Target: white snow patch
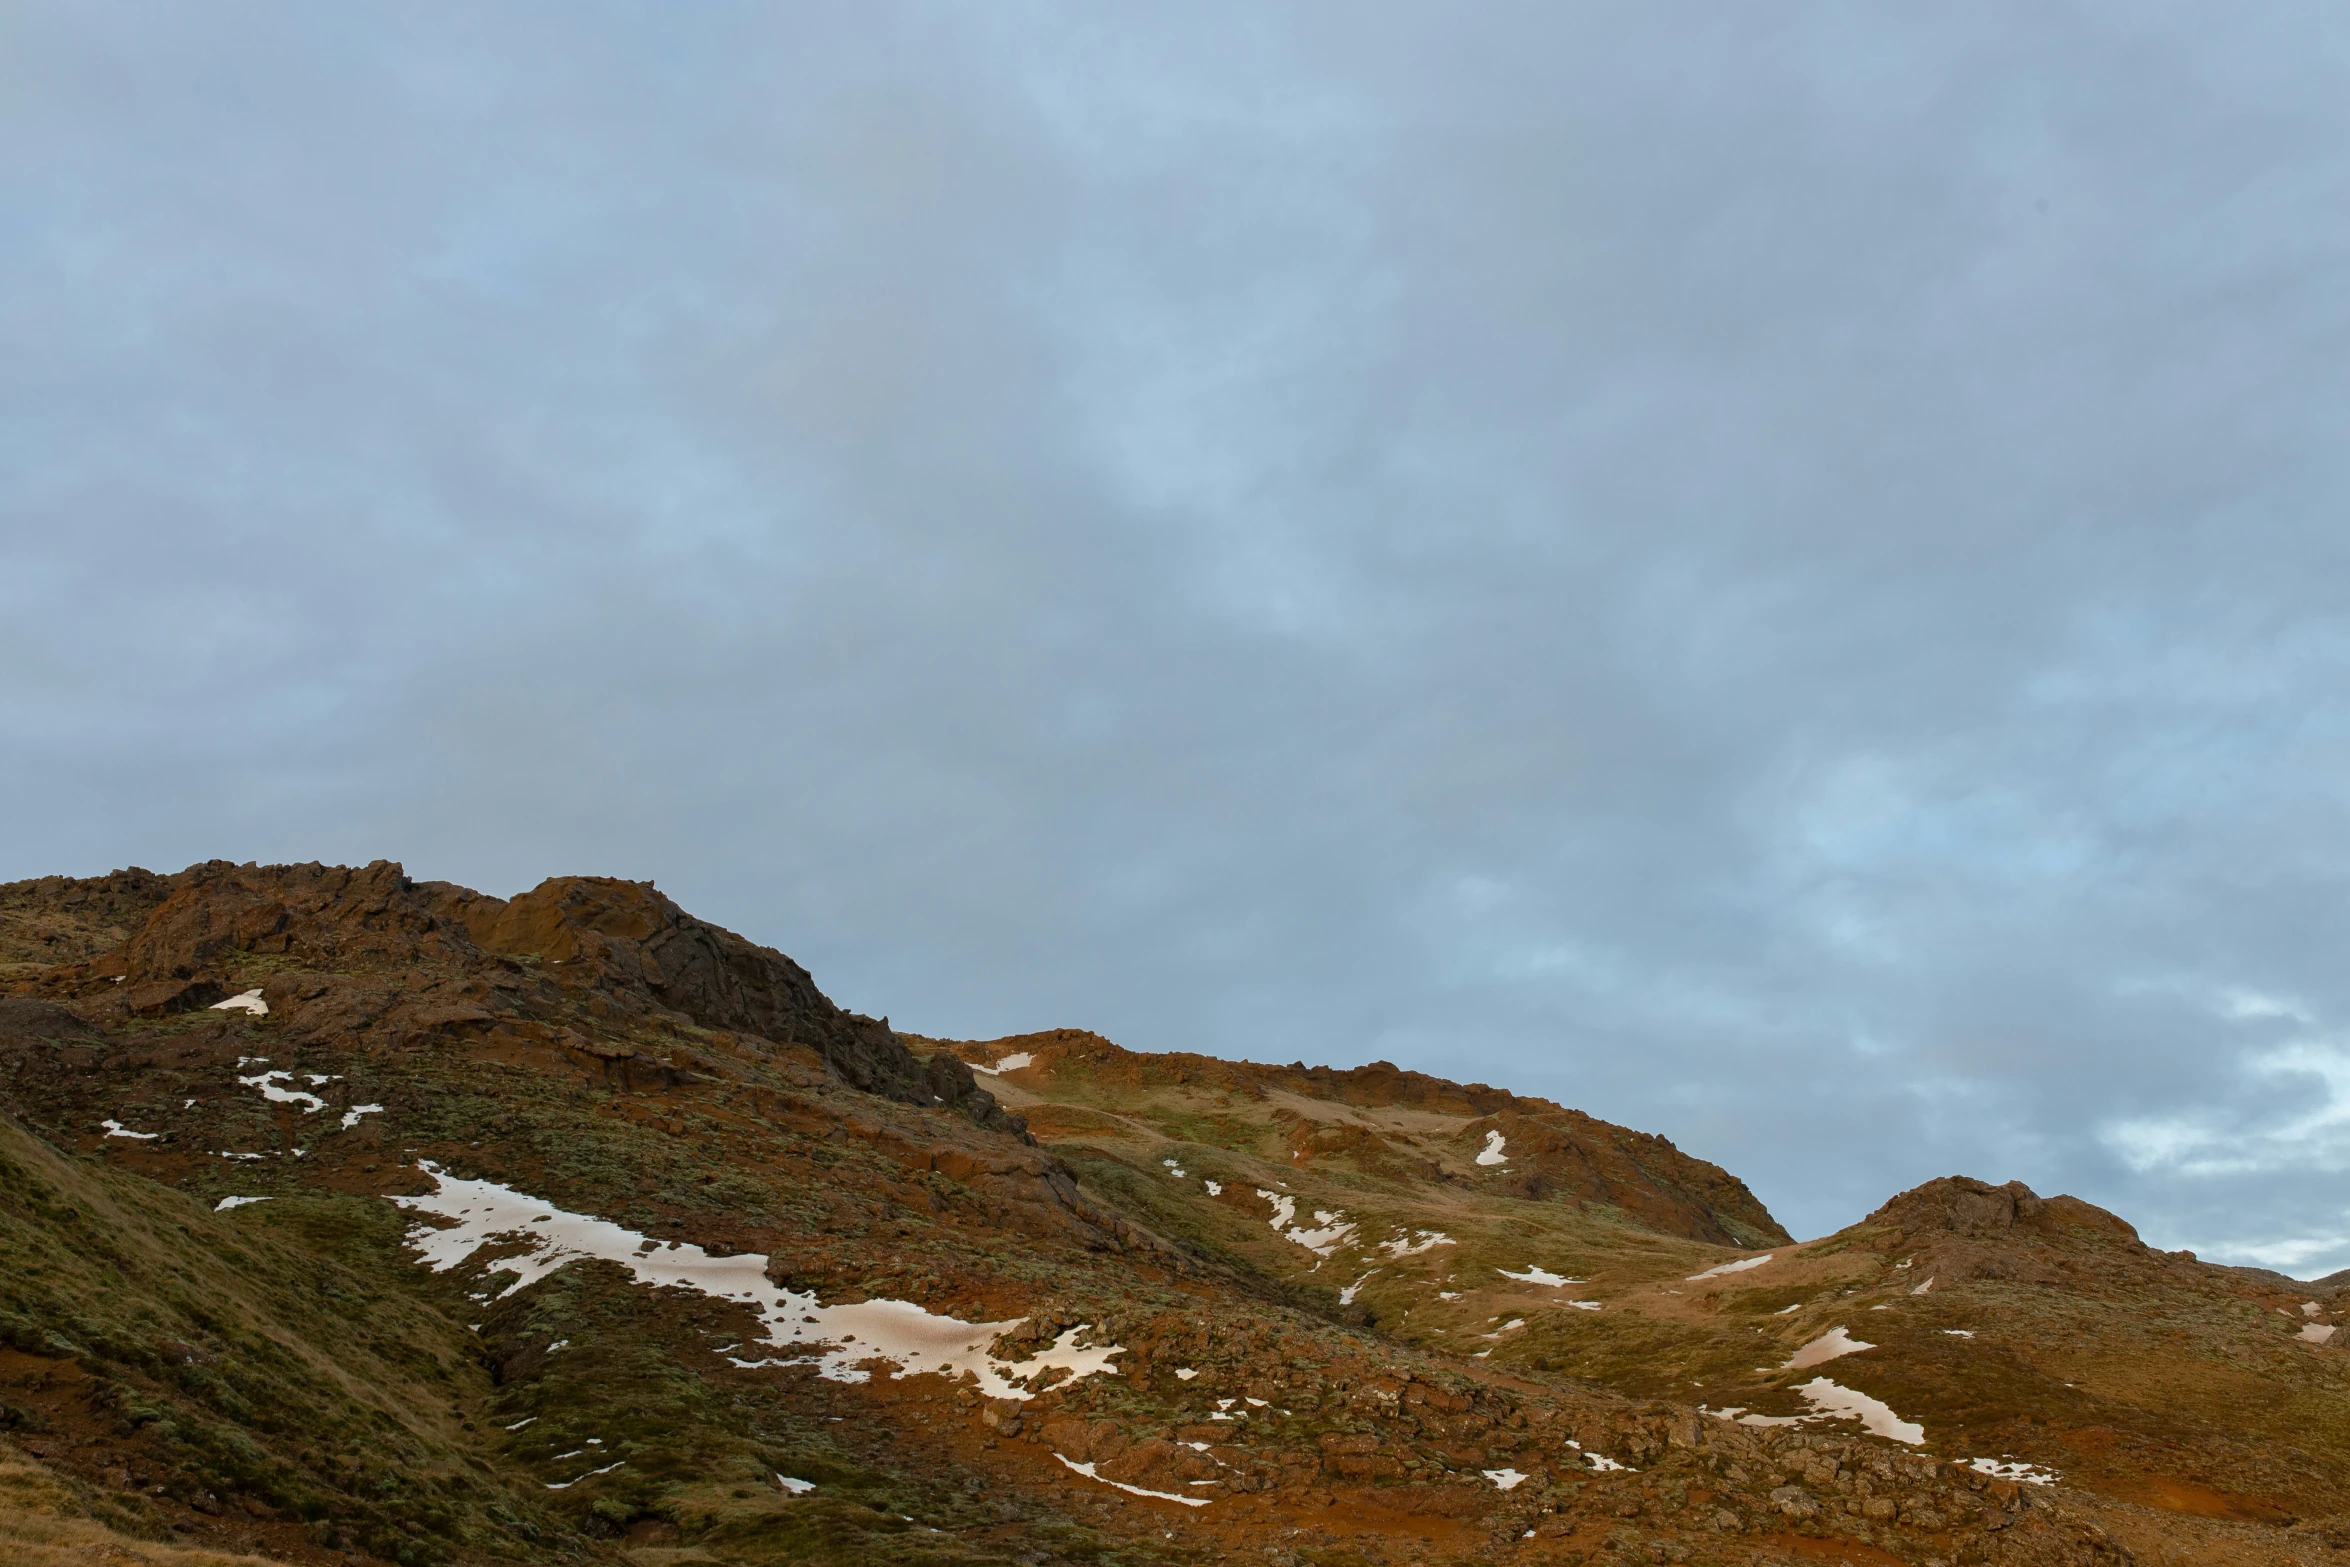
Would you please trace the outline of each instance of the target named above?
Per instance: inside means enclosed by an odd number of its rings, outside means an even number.
[[[1169,1501],[1190,1507],[1208,1506],[1211,1499],[1186,1497],[1178,1494],[1155,1491],[1108,1479],[1097,1474],[1095,1463],[1089,1462],[1080,1464],[1055,1451],[1054,1456],[1068,1468],[1081,1475],[1133,1495]]]
[[[1813,1406],[1814,1413],[1796,1416],[1773,1416],[1747,1412],[1743,1405],[1714,1409],[1699,1405],[1699,1414],[1752,1427],[1789,1427],[1842,1416],[1859,1419],[1871,1433],[1912,1445],[1923,1443],[1923,1425],[1902,1421],[1883,1402],[1819,1377],[1795,1390]]]
[[[1489,1340],[1497,1339],[1508,1332],[1523,1328],[1526,1324],[1523,1318],[1511,1320],[1492,1332],[1487,1333],[1479,1336]]]
[[[1851,1338],[1846,1327],[1838,1326],[1801,1347],[1780,1369],[1804,1369],[1850,1354],[1874,1348],[1873,1344]]]
[[[1912,1296],[1921,1296],[1931,1291],[1935,1281],[1934,1277],[1930,1276],[1910,1291]]]
[[[1586,1283],[1586,1280],[1554,1274],[1538,1266],[1530,1266],[1523,1272],[1514,1272],[1504,1269],[1497,1269],[1503,1276],[1520,1282],[1556,1288],[1564,1285]]]
[[[647,1287],[679,1287],[755,1307],[762,1318],[764,1343],[780,1348],[802,1345],[825,1346],[816,1370],[829,1380],[867,1381],[866,1360],[894,1361],[898,1374],[969,1372],[984,1396],[1025,1400],[1034,1395],[1024,1384],[1051,1369],[1067,1372],[1069,1380],[1115,1372],[1110,1359],[1126,1351],[1118,1345],[1076,1346],[1089,1324],[1070,1328],[1031,1358],[1015,1362],[994,1357],[989,1346],[1027,1318],[972,1323],[933,1314],[913,1302],[882,1299],[826,1307],[814,1296],[781,1288],[767,1279],[768,1257],[754,1252],[715,1258],[699,1246],[681,1241],[658,1242],[607,1220],[571,1213],[495,1182],[459,1179],[422,1160],[418,1167],[437,1181],[433,1194],[391,1199],[404,1208],[458,1221],[447,1229],[415,1224],[407,1237],[433,1271],[448,1271],[494,1242],[506,1253],[489,1260],[488,1267],[516,1275],[498,1295],[503,1298],[575,1261],[597,1257],[625,1266]]]
[[[1487,1479],[1492,1482],[1497,1490],[1508,1491],[1523,1483],[1528,1477],[1511,1467],[1499,1469],[1490,1469],[1481,1471]]]
[[[2023,1461],[2013,1459],[2011,1455],[2007,1462],[1982,1456],[1966,1460],[1966,1466],[1976,1472],[1996,1478],[2042,1486],[2058,1483],[2061,1477],[2059,1472]]]
[[[384,1110],[384,1106],[377,1104],[355,1106],[346,1111],[341,1121],[341,1128],[346,1130],[355,1127],[363,1116],[371,1114],[381,1114]]]
[[[546,1489],[567,1489],[587,1479],[609,1473],[624,1465],[626,1460],[615,1461],[615,1463],[579,1476],[570,1481],[546,1484]]]
[[[1177,1160],[1170,1158],[1162,1161],[1163,1166],[1169,1170],[1174,1178],[1180,1179],[1187,1178],[1187,1172],[1180,1168]]]
[[[1783,1308],[1773,1315],[1785,1315],[1792,1314],[1800,1310],[1803,1303],[1797,1302]]]
[[[1196,1369],[1188,1367],[1175,1369],[1174,1375],[1180,1380],[1188,1381],[1196,1378],[1200,1374]]]
[[[533,1416],[503,1427],[510,1432],[517,1432],[533,1422],[539,1417]]]
[[[1801,1425],[1821,1417],[1815,1415],[1793,1416],[1771,1416],[1746,1412],[1744,1406],[1731,1406],[1717,1410],[1700,1405],[1699,1412],[1714,1418],[1755,1427],[1781,1427]]]
[[[2316,1323],[2309,1323],[2302,1326],[2295,1336],[2297,1340],[2314,1344],[2325,1344],[2333,1338],[2337,1331],[2335,1326]]]
[[[263,997],[262,989],[257,987],[211,1005],[210,1010],[240,1010],[255,1016],[267,1015],[270,1009]]]
[[[160,1134],[138,1132],[127,1129],[117,1120],[109,1119],[102,1122],[106,1137],[136,1140],[155,1140]]]
[[[1349,1305],[1353,1303],[1360,1289],[1366,1281],[1380,1270],[1375,1268],[1364,1274],[1352,1284],[1341,1289],[1338,1296],[1340,1305]]]
[[[1399,1228],[1395,1237],[1378,1245],[1378,1249],[1384,1252],[1394,1261],[1425,1253],[1438,1246],[1457,1244],[1453,1238],[1441,1231],[1421,1230],[1415,1233]]]
[[[794,1496],[802,1495],[813,1491],[816,1487],[813,1482],[777,1473],[776,1478],[780,1488]]]
[[[1329,1258],[1354,1230],[1355,1224],[1345,1221],[1344,1211],[1315,1210],[1316,1228],[1307,1229],[1293,1224],[1297,1201],[1295,1196],[1256,1188],[1256,1195],[1273,1204],[1275,1211],[1269,1223],[1287,1239],[1306,1248],[1322,1258]]]
[[[1462,1298],[1461,1292],[1438,1291],[1438,1299],[1446,1301],[1456,1301]]]
[[[1775,1254],[1764,1254],[1759,1256],[1737,1260],[1715,1266],[1695,1275],[1686,1276],[1685,1282],[1695,1282],[1742,1272],[1759,1267],[1773,1260]]]
[[[324,1100],[309,1092],[279,1087],[279,1080],[290,1080],[294,1074],[290,1071],[279,1069],[236,1079],[243,1085],[256,1088],[271,1102],[305,1104],[304,1114],[310,1114],[326,1108]]]
[[[228,1196],[221,1199],[216,1205],[214,1212],[226,1212],[242,1206],[266,1202],[274,1199],[264,1196]]]
[[[1005,1072],[1018,1070],[1033,1064],[1033,1053],[1021,1052],[1004,1056],[992,1065],[972,1065],[972,1071],[988,1075],[1000,1075]]]
[[[1222,1184],[1213,1178],[1202,1178],[1205,1187],[1211,1197],[1220,1196],[1223,1190]]]
[[[1575,1309],[1597,1312],[1603,1309],[1602,1303],[1598,1301],[1591,1301],[1573,1300],[1565,1303]]]
[[[1629,1473],[1637,1471],[1603,1454],[1586,1451],[1583,1455],[1594,1472],[1622,1472]]]
[[[2304,1315],[2313,1317],[2319,1314],[2322,1308],[2318,1302],[2310,1301],[2302,1304],[2300,1309]]]
[[[1911,1445],[1921,1444],[1924,1436],[1923,1424],[1902,1421],[1881,1401],[1821,1377],[1795,1389],[1823,1417],[1843,1416],[1858,1419],[1871,1434]]]
[[[1506,1163],[1506,1140],[1503,1133],[1498,1130],[1489,1130],[1486,1134],[1486,1146],[1475,1157],[1475,1163],[1480,1166],[1498,1166]]]
[[[1971,1338],[1975,1335],[1972,1330],[1952,1329],[1940,1330],[1948,1336],[1957,1336]]]

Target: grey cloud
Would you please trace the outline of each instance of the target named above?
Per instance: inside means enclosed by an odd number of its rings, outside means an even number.
[[[1728,1164],[1800,1232],[1845,1223],[1897,1188],[1952,1169],[2080,1192],[2169,1244],[2318,1271],[2350,1262],[2340,1190],[2345,849],[2344,413],[2350,28],[2329,8],[1991,7],[1938,17],[1835,7],[1209,8],[1113,22],[1076,8],[342,10],[69,6],[0,19],[0,667],[7,875],[234,858],[374,858],[504,891],[565,870],[634,874],[808,962],[841,999],[936,1033],[1086,1024],[1138,1047],[1410,1064],[1552,1094]],[[2244,994],[2287,998],[2299,1015],[2241,1015]]]

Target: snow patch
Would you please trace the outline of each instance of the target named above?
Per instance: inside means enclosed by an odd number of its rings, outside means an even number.
[[[1155,1491],[1108,1479],[1095,1473],[1096,1465],[1092,1462],[1078,1463],[1055,1451],[1054,1456],[1069,1469],[1087,1478],[1108,1485],[1132,1495],[1169,1501],[1190,1507],[1208,1506],[1211,1499],[1186,1497],[1178,1494]]]
[[[2302,1326],[2295,1336],[2297,1340],[2314,1344],[2326,1344],[2335,1336],[2337,1330],[2335,1326],[2316,1323],[2309,1323]]]
[[[243,1085],[256,1088],[271,1102],[303,1104],[305,1115],[326,1109],[325,1101],[314,1094],[304,1091],[287,1089],[279,1086],[280,1080],[290,1080],[294,1074],[286,1070],[278,1069],[251,1076],[240,1077],[236,1080]]]
[[[1256,1188],[1256,1195],[1274,1205],[1275,1212],[1269,1223],[1287,1239],[1325,1258],[1330,1257],[1355,1229],[1355,1224],[1345,1221],[1344,1211],[1316,1210],[1314,1214],[1315,1228],[1309,1229],[1293,1224],[1297,1202],[1296,1196]]]
[[[1805,1369],[1846,1355],[1871,1349],[1877,1346],[1867,1342],[1852,1339],[1844,1326],[1838,1326],[1801,1347],[1780,1369]]]
[[[243,1206],[266,1202],[274,1199],[266,1196],[228,1196],[221,1199],[215,1206],[214,1212],[225,1212]]]
[[[1453,1238],[1441,1231],[1425,1230],[1414,1232],[1399,1228],[1395,1236],[1387,1241],[1379,1243],[1378,1248],[1394,1261],[1425,1253],[1438,1246],[1457,1244]]]
[[[585,1480],[609,1473],[624,1465],[626,1460],[615,1461],[615,1463],[579,1476],[572,1480],[558,1483],[547,1483],[545,1488],[557,1490],[568,1489]]]
[[[1492,1482],[1497,1490],[1508,1491],[1523,1483],[1528,1477],[1511,1467],[1499,1469],[1489,1469],[1481,1471],[1487,1479]]]
[[[1903,1421],[1884,1403],[1858,1391],[1843,1387],[1822,1376],[1795,1389],[1824,1418],[1841,1416],[1857,1419],[1870,1433],[1909,1445],[1922,1444],[1924,1435],[1923,1424]]]
[[[1685,1282],[1695,1282],[1742,1272],[1759,1267],[1773,1260],[1775,1254],[1764,1254],[1759,1256],[1737,1260],[1715,1266],[1695,1275],[1686,1276]]]
[[[1945,1335],[1971,1338],[1975,1335],[1972,1330],[1952,1329],[1941,1330]]]
[[[255,1016],[267,1015],[270,1009],[263,997],[262,989],[257,987],[211,1005],[210,1010],[239,1010]]]
[[[1354,1302],[1359,1291],[1365,1282],[1380,1270],[1373,1269],[1363,1275],[1352,1284],[1341,1288],[1338,1295],[1339,1304],[1350,1305]]]
[[[1503,1133],[1497,1130],[1489,1130],[1486,1134],[1486,1145],[1475,1157],[1475,1163],[1480,1166],[1499,1166],[1506,1163],[1506,1140]]]
[[[1923,1425],[1900,1420],[1884,1403],[1822,1377],[1794,1389],[1813,1407],[1813,1413],[1795,1416],[1773,1416],[1748,1412],[1742,1405],[1716,1409],[1699,1406],[1699,1414],[1752,1427],[1790,1427],[1838,1417],[1858,1418],[1871,1433],[1911,1445],[1923,1443]]]
[[[1575,1309],[1597,1312],[1603,1309],[1603,1303],[1596,1301],[1571,1300],[1565,1303]]]
[[[355,1127],[364,1115],[383,1113],[385,1106],[378,1104],[355,1106],[346,1111],[341,1121],[341,1128],[347,1130]]]
[[[1212,1178],[1203,1178],[1203,1184],[1211,1197],[1219,1197],[1223,1190],[1223,1184]]]
[[[1934,1277],[1929,1276],[1926,1280],[1912,1289],[1909,1293],[1914,1296],[1921,1296],[1929,1293],[1935,1282]]]
[[[1174,1375],[1180,1380],[1188,1381],[1196,1378],[1200,1374],[1196,1369],[1188,1367],[1175,1369]]]
[[[992,1065],[972,1064],[972,1071],[986,1075],[998,1075],[1030,1066],[1034,1059],[1032,1053],[1021,1052],[1004,1056]]]
[[[160,1134],[138,1132],[127,1129],[118,1120],[108,1119],[101,1123],[107,1137],[137,1140],[155,1140]]]
[[[756,1308],[762,1320],[764,1342],[775,1347],[818,1346],[825,1349],[815,1367],[827,1379],[850,1383],[868,1381],[867,1360],[895,1362],[897,1375],[970,1373],[985,1396],[1027,1400],[1034,1392],[1024,1384],[1054,1369],[1073,1379],[1116,1372],[1110,1359],[1126,1351],[1118,1345],[1076,1346],[1089,1325],[1074,1326],[1025,1361],[1007,1361],[990,1353],[993,1342],[1029,1319],[973,1323],[933,1314],[913,1302],[881,1299],[825,1307],[816,1296],[781,1288],[767,1279],[768,1257],[754,1252],[715,1258],[698,1245],[680,1241],[659,1242],[607,1220],[571,1213],[495,1182],[457,1179],[425,1160],[417,1166],[437,1181],[434,1193],[390,1199],[405,1209],[455,1221],[448,1229],[420,1223],[409,1229],[408,1241],[435,1272],[447,1271],[494,1243],[500,1250],[486,1265],[516,1276],[497,1295],[510,1295],[573,1262],[596,1258],[620,1264],[646,1286],[683,1288]]]
[[[1556,1288],[1564,1285],[1586,1283],[1586,1280],[1558,1275],[1539,1267],[1530,1265],[1524,1272],[1515,1272],[1505,1269],[1496,1269],[1503,1276],[1520,1282]]]
[[[794,1496],[806,1494],[816,1489],[815,1483],[777,1473],[776,1480],[781,1489]]]
[[[1966,1461],[1966,1466],[1978,1473],[2001,1479],[2042,1486],[2058,1483],[2061,1478],[2060,1472],[2012,1458],[2011,1454],[2006,1461],[1983,1457],[1972,1458]]]

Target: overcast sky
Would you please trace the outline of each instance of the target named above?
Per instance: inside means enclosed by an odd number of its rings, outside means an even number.
[[[508,894],[574,871],[651,878],[689,908],[794,954],[840,1002],[942,1036],[1084,1025],[1132,1047],[1351,1064],[1378,1058],[1555,1097],[1724,1163],[1805,1236],[1946,1172],[2071,1191],[2123,1213],[2157,1243],[2311,1275],[2350,1264],[2350,23],[2339,3],[1280,5],[142,5],[14,0],[0,25],[0,878],[230,859],[369,861]]]

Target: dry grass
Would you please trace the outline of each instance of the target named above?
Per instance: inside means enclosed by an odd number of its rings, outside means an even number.
[[[0,1440],[0,1557],[13,1567],[132,1567],[148,1563],[158,1567],[263,1567],[264,1558],[154,1542],[125,1536],[85,1515],[71,1489],[46,1467],[4,1440]]]

